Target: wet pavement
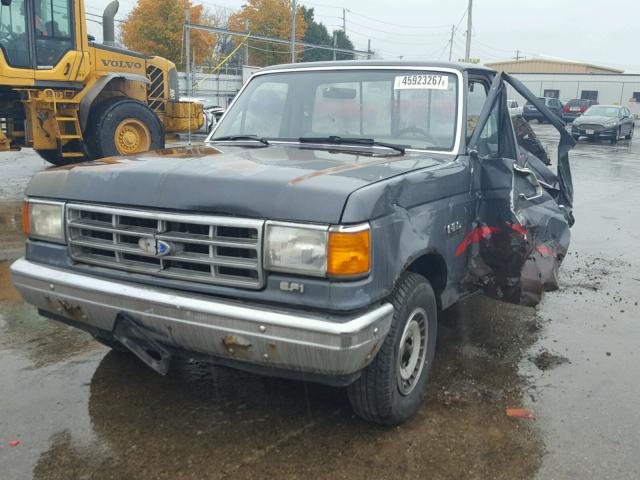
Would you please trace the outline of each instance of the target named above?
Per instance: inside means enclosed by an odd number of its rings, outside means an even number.
[[[0,386],[0,479],[78,479],[319,478],[614,479],[639,479],[640,378],[638,341],[640,337],[640,190],[640,141],[616,145],[580,143],[572,155],[576,201],[572,244],[561,273],[562,290],[548,294],[536,309],[502,304],[477,295],[445,312],[439,326],[438,349],[426,400],[418,416],[400,427],[390,429],[369,425],[353,416],[343,390],[315,385],[267,378],[186,361],[176,363],[167,378],[159,376],[128,354],[111,351],[93,341],[88,335],[40,317],[33,308],[24,304],[11,286],[8,273],[9,260],[21,255],[20,202],[24,186],[31,174],[46,165],[28,152],[2,155],[0,169]],[[506,408],[524,408],[533,412],[533,419],[507,417]],[[545,144],[555,139],[551,128],[535,126]]]

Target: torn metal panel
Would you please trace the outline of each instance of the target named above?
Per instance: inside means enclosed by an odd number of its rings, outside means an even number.
[[[476,146],[483,130],[495,108],[499,109],[502,120],[507,114],[503,105],[506,90],[503,75],[499,73],[494,78],[476,128],[470,140],[470,147],[475,168],[473,185],[479,198],[473,228],[458,247],[456,256],[468,251],[470,280],[480,285],[485,294],[512,303],[531,305],[539,304],[543,291],[558,288],[557,271],[567,251],[570,239],[570,227],[573,222],[571,209],[573,194],[567,148],[575,144],[571,137],[567,140],[562,122],[542,105],[538,109],[562,132],[558,156],[559,162],[557,175],[546,165],[548,158],[541,158],[533,154],[527,147],[540,153],[540,145],[533,132],[520,126],[517,138],[526,146],[520,146],[517,152],[501,151],[499,155],[488,158],[479,158]],[[525,98],[542,103],[520,83],[516,88]],[[504,79],[512,80],[504,74]]]

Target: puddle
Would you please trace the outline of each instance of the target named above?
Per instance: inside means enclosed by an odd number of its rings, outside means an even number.
[[[79,477],[99,470],[106,478],[202,478],[202,472],[210,472],[212,478],[290,477],[305,472],[305,477],[328,478],[401,478],[422,476],[429,471],[429,478],[530,478],[539,466],[544,451],[533,422],[526,424],[505,416],[505,408],[522,405],[527,383],[517,369],[524,350],[537,338],[529,326],[535,319],[534,310],[505,305],[477,296],[447,313],[440,325],[440,342],[427,397],[418,417],[399,427],[390,429],[368,424],[353,415],[344,390],[311,384],[268,378],[183,360],[174,364],[167,378],[157,375],[129,354],[109,352],[98,365],[89,386],[88,413],[97,441],[80,445],[69,431],[56,432],[48,449],[39,457],[34,473],[36,479],[60,478],[73,472]]]
[[[25,238],[22,232],[22,202],[0,203],[0,244],[2,247],[0,250],[0,261],[13,260],[23,255],[24,251],[24,242]]]

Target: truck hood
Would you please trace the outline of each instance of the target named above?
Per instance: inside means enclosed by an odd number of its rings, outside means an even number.
[[[273,144],[267,147],[244,147],[236,145],[224,145],[171,148],[127,157],[115,157],[63,167],[49,169],[34,176],[26,191],[27,196],[95,203],[185,211],[258,218],[326,223],[339,223],[348,196],[357,189],[417,169],[432,167],[451,161],[451,156],[416,153],[401,155],[383,150],[374,150],[341,146],[333,150],[301,145]]]

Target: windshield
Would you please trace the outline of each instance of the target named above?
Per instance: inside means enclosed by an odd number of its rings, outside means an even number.
[[[269,140],[296,141],[300,138],[339,136],[345,138],[366,138],[388,143],[400,144],[410,148],[447,151],[452,150],[455,144],[457,129],[458,82],[455,74],[431,71],[359,70],[322,71],[306,71],[266,74],[253,78],[209,138],[214,138],[241,135],[255,135]]]
[[[13,0],[10,5],[0,5],[0,47],[9,65],[15,67],[29,67],[30,63],[29,48],[27,34],[27,24],[24,0]]]
[[[619,107],[596,106],[592,106],[585,112],[584,116],[598,116],[615,117],[619,117]]]

